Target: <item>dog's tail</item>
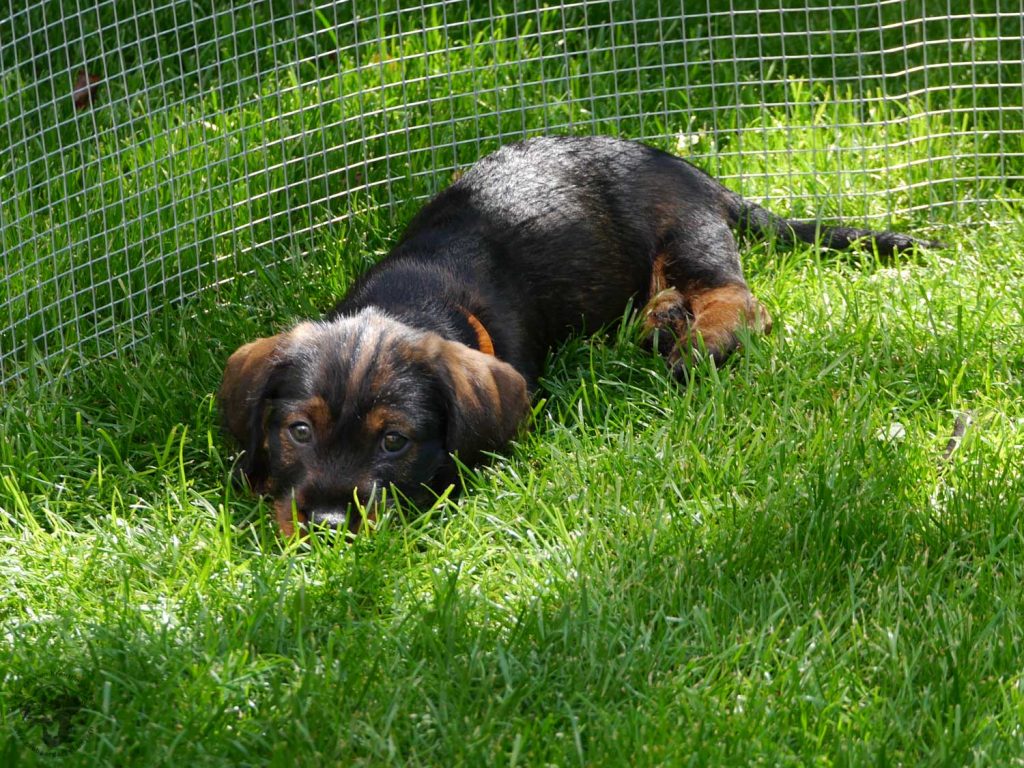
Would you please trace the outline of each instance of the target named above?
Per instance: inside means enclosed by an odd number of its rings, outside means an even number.
[[[786,219],[739,196],[731,196],[729,212],[735,228],[742,232],[749,233],[761,239],[774,237],[777,241],[785,245],[792,245],[801,241],[832,249],[842,250],[859,247],[866,248],[875,248],[880,255],[895,255],[919,248],[945,248],[945,244],[939,241],[925,240],[899,233],[841,226],[824,226],[819,223]]]

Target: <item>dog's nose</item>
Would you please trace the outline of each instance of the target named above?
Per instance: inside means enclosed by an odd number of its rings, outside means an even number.
[[[333,532],[346,531],[353,534],[358,533],[365,519],[370,521],[375,520],[375,512],[372,508],[362,510],[353,505],[347,508],[315,508],[308,512],[309,529],[315,532],[316,530]]]
[[[377,496],[375,483],[367,492],[359,487],[351,490],[328,492],[322,491],[303,494],[303,498],[306,503],[304,511],[309,532],[315,532],[315,530],[358,533],[364,521],[376,521],[380,500]]]
[[[352,513],[345,510],[334,508],[319,508],[308,511],[308,518],[310,527],[315,529],[332,530],[347,530],[349,527],[349,518]]]

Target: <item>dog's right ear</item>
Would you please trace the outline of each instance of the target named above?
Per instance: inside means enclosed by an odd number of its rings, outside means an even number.
[[[251,488],[258,493],[265,492],[269,474],[269,460],[265,443],[264,407],[271,375],[282,362],[279,354],[289,334],[279,334],[247,343],[233,353],[227,363],[217,397],[223,425],[245,451],[240,467]]]
[[[446,397],[448,418],[446,448],[451,453],[458,453],[460,460],[469,465],[477,463],[484,452],[499,450],[518,433],[531,410],[526,380],[514,367],[491,354],[484,353],[460,343],[437,338],[427,346]]]

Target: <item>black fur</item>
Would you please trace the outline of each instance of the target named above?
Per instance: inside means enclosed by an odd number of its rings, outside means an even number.
[[[647,300],[653,259],[668,250],[681,255],[675,266],[675,280],[710,287],[744,280],[732,240],[722,237],[723,225],[789,243],[799,240],[840,248],[871,240],[882,254],[933,244],[902,235],[838,227],[829,228],[783,219],[733,193],[711,177],[680,158],[639,143],[602,137],[545,137],[509,145],[484,158],[421,210],[388,257],[364,275],[329,317],[349,316],[368,306],[382,307],[404,322],[471,344],[475,341],[456,308],[462,306],[477,314],[493,337],[497,355],[522,373],[533,388],[548,350],[573,333],[591,333],[621,317],[628,300],[641,307]]]

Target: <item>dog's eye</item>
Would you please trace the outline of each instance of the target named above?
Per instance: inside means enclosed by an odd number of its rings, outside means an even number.
[[[302,421],[298,421],[289,425],[288,429],[291,436],[294,441],[301,444],[309,443],[312,440],[313,434],[311,426],[307,423]]]
[[[386,453],[393,454],[398,454],[404,451],[409,444],[409,440],[406,436],[394,431],[390,431],[384,434],[381,443],[381,448]]]

